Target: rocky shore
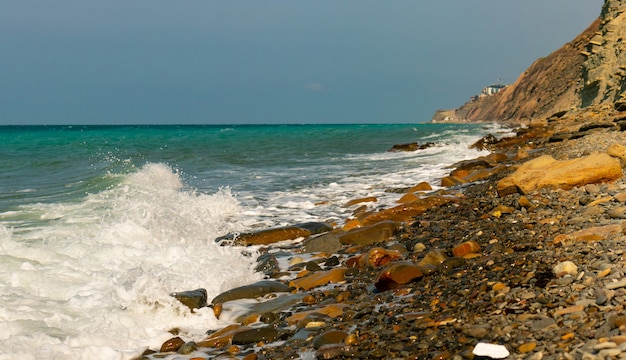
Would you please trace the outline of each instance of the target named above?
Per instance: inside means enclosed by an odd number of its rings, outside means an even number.
[[[234,239],[235,245],[262,245],[258,269],[267,275],[264,281],[228,291],[210,300],[202,290],[172,294],[192,309],[209,305],[218,317],[236,310],[238,302],[246,302],[248,310],[238,313],[234,324],[208,333],[204,339],[192,341],[176,329],[160,349],[147,350],[140,359],[456,359],[489,358],[528,359],[593,359],[626,358],[626,235],[626,180],[621,176],[626,159],[626,136],[620,125],[621,114],[609,109],[589,109],[564,116],[547,118],[519,129],[513,138],[486,137],[474,145],[491,150],[491,155],[457,164],[443,181],[444,189],[433,191],[430,184],[421,183],[410,189],[389,189],[398,193],[398,207],[372,210],[363,205],[376,199],[355,199],[346,205],[354,208],[354,216],[342,224],[310,223],[246,234]]]

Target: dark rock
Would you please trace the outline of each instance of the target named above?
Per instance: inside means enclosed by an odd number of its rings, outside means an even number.
[[[243,345],[252,344],[260,342],[264,342],[266,343],[274,341],[278,335],[278,331],[272,327],[264,327],[262,328],[257,328],[241,331],[233,335],[232,344],[237,345]]]
[[[593,123],[584,125],[579,128],[579,132],[585,132],[591,130],[605,128],[610,128],[614,127],[614,124],[605,122],[603,123]]]
[[[501,140],[498,140],[495,136],[491,134],[488,134],[470,146],[471,149],[482,150],[489,150],[493,149],[493,146],[497,144]]]
[[[276,273],[280,270],[277,258],[272,254],[267,253],[260,255],[257,259],[257,266],[255,267],[255,271],[264,273],[266,275],[271,276]]]
[[[326,253],[330,254],[335,253],[340,249],[341,249],[342,245],[338,237],[334,234],[330,233],[308,238],[305,241],[303,245],[304,251],[309,253],[318,252]]]
[[[281,282],[268,280],[263,280],[250,285],[246,285],[229,290],[218,295],[211,301],[212,304],[216,304],[239,299],[261,297],[267,294],[277,292],[289,292],[289,287]]]
[[[207,291],[202,288],[199,289],[173,293],[171,295],[192,310],[201,308],[207,306]]]
[[[427,148],[431,147],[435,145],[435,143],[430,142],[420,145],[416,142],[411,142],[413,143],[400,144],[396,144],[391,147],[388,151],[388,152],[392,152],[407,151],[407,152],[419,150],[423,150]]]

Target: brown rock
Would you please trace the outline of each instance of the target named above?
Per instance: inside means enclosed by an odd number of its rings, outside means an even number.
[[[401,285],[409,283],[423,276],[423,274],[419,268],[414,264],[410,262],[400,262],[396,263],[393,263],[384,268],[377,276],[375,281],[375,285],[378,291],[384,291],[397,288]]]
[[[178,351],[179,348],[185,344],[185,342],[179,337],[175,337],[170,339],[163,343],[160,349],[160,352],[164,353],[165,352],[174,352]]]
[[[447,176],[441,179],[441,186],[447,188],[465,184],[466,182],[464,179],[457,176],[454,176],[450,175],[452,176]]]
[[[236,332],[233,336],[231,342],[235,345],[240,345],[253,344],[261,342],[271,342],[275,340],[278,336],[278,332],[275,328],[271,327],[254,328],[248,329]]]
[[[467,241],[455,246],[452,250],[452,254],[456,257],[462,257],[468,254],[475,253],[479,252],[481,249],[480,245],[477,242],[473,241]]]
[[[315,349],[319,349],[321,347],[325,345],[332,344],[338,344],[343,342],[348,335],[346,332],[338,330],[331,330],[323,333],[315,337],[313,341],[313,345]]]
[[[391,220],[400,223],[409,221],[433,207],[452,202],[458,200],[452,197],[436,196],[429,196],[410,203],[400,205],[371,214],[361,219],[361,223],[365,226],[371,225],[386,220]]]
[[[293,325],[299,322],[304,319],[308,316],[312,314],[319,314],[328,316],[332,318],[335,318],[342,315],[347,305],[343,304],[330,304],[319,308],[307,311],[298,312],[286,318],[285,320],[289,325]]]
[[[240,299],[261,297],[271,293],[282,292],[289,292],[289,287],[281,282],[269,280],[263,280],[255,283],[231,289],[220,294],[213,298],[211,302],[213,304],[220,304],[226,302]]]
[[[410,203],[418,200],[421,198],[416,194],[411,192],[405,194],[401,197],[396,202],[401,204]]]
[[[393,221],[381,221],[381,222],[368,226],[353,229],[346,232],[337,234],[338,239],[342,244],[357,245],[366,245],[388,241],[394,234],[397,228],[397,224]]]
[[[511,175],[499,181],[497,185],[497,189],[500,196],[516,192],[527,194],[543,187],[567,189],[592,183],[605,182],[616,180],[622,176],[622,170],[619,161],[605,153],[596,153],[589,156],[577,159],[558,161],[547,155],[542,156],[527,162]]]
[[[310,290],[312,288],[330,283],[337,283],[345,280],[345,272],[348,268],[342,267],[325,271],[321,271],[315,272],[303,277],[295,279],[290,281],[289,286],[298,289]]]
[[[238,332],[250,329],[250,328],[238,324],[234,324],[226,327],[215,332],[211,334],[204,340],[197,343],[198,347],[222,347],[231,344],[233,336]]]
[[[439,249],[434,250],[430,251],[425,255],[423,259],[418,262],[418,267],[422,268],[430,265],[438,267],[448,258],[443,250]]]
[[[378,247],[369,250],[368,253],[360,257],[358,263],[360,268],[364,268],[368,266],[373,267],[377,267],[382,266],[394,260],[398,259],[402,256],[399,251],[392,250],[388,250]]]
[[[462,178],[466,182],[473,182],[489,178],[493,175],[503,171],[508,168],[504,165],[499,165],[492,168],[486,169],[482,169],[474,171]]]
[[[535,342],[527,342],[529,343],[525,343],[519,346],[518,351],[521,353],[526,353],[532,351],[536,348],[537,343]]]
[[[615,157],[619,159],[622,165],[626,164],[626,146],[625,146],[621,144],[613,144],[608,148],[607,152],[609,155]]]
[[[407,193],[417,192],[424,191],[431,191],[432,189],[431,185],[427,182],[422,182],[414,186],[407,191]]]

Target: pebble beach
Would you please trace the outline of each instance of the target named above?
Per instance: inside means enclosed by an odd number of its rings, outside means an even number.
[[[369,212],[361,205],[375,199],[355,199],[346,205],[354,208],[353,216],[341,224],[311,223],[247,234],[225,241],[225,246],[259,246],[258,270],[266,274],[263,281],[226,292],[211,300],[199,289],[173,295],[192,309],[207,306],[213,309],[215,316],[233,319],[231,326],[209,331],[203,339],[188,339],[180,329],[171,329],[172,337],[158,349],[149,349],[136,359],[481,359],[605,359],[626,358],[626,279],[624,275],[626,263],[626,181],[621,173],[626,139],[614,114],[588,111],[526,125],[517,130],[517,136],[504,139],[483,138],[474,145],[488,148],[492,155],[454,165],[450,177],[439,184],[418,184],[412,189],[389,189],[398,193],[398,207]],[[593,159],[601,153],[612,160],[600,167],[618,166],[620,176],[588,178],[590,171],[575,162],[566,175],[574,180],[542,183],[531,189],[519,184],[512,190],[505,185],[531,161],[550,157],[558,164],[581,159]]]

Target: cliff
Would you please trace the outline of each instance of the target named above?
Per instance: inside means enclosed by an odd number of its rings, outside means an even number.
[[[560,115],[577,110],[593,107],[614,107],[626,97],[626,45],[623,41],[626,37],[626,0],[605,0],[600,16],[589,27],[573,40],[546,57],[537,60],[508,87],[496,94],[468,102],[457,109],[436,111],[432,122],[524,122],[533,119],[546,118],[556,114]]]

